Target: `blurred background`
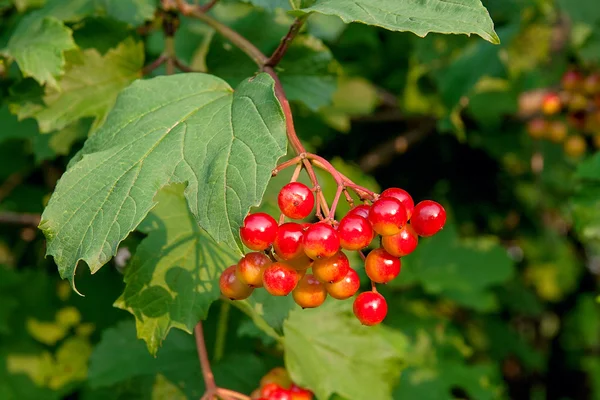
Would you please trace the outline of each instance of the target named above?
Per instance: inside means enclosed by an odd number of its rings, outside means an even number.
[[[395,186],[409,190],[416,202],[430,197],[444,204],[450,219],[442,234],[421,242],[416,252],[404,259],[401,276],[383,290],[391,307],[385,325],[404,334],[401,374],[394,386],[393,399],[465,399],[600,400],[600,157],[596,152],[600,144],[600,5],[597,0],[484,0],[502,43],[495,46],[477,37],[431,34],[424,38],[359,24],[346,25],[335,17],[314,15],[280,66],[290,74],[283,82],[292,103],[298,133],[309,150],[324,156],[351,179],[375,191]],[[79,298],[59,276],[52,259],[44,259],[45,240],[36,227],[43,207],[71,157],[79,150],[98,115],[71,115],[69,124],[53,129],[60,110],[49,104],[43,117],[32,109],[44,89],[31,79],[24,79],[16,64],[0,57],[0,399],[165,399],[198,398],[203,390],[192,337],[178,330],[171,332],[155,360],[136,337],[133,316],[112,306],[123,291],[123,272],[144,234],[135,232],[122,245],[118,256],[92,277],[86,267],[77,270],[78,289],[87,296]],[[89,13],[63,19],[82,51],[96,50],[103,68],[110,68],[110,53],[129,40],[143,43],[146,64],[160,55],[164,46],[159,17],[152,8],[141,15],[122,12]],[[220,384],[249,393],[269,367],[282,364],[282,351],[235,307],[228,312],[227,352],[214,371]],[[177,56],[193,69],[219,75],[234,85],[255,72],[254,64],[199,21],[182,18],[175,39]],[[223,0],[212,10],[213,16],[237,30],[267,53],[274,49],[292,21],[281,9]],[[42,0],[0,0],[0,48],[4,47],[18,24],[46,2]],[[209,348],[214,348],[223,305],[215,303],[205,326]],[[273,180],[265,199],[268,208],[286,176]],[[331,199],[336,188],[323,176],[326,195]],[[165,72],[159,67],[149,77]]]

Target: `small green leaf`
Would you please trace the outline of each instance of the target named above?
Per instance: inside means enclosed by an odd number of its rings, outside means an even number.
[[[138,337],[144,339],[151,353],[154,355],[172,327],[181,329],[191,334],[194,326],[200,320],[206,318],[210,304],[219,298],[219,280],[220,272],[237,261],[234,254],[226,247],[217,245],[197,224],[186,203],[183,193],[184,189],[183,185],[168,187],[160,191],[155,199],[158,203],[141,225],[139,229],[148,235],[137,248],[135,256],[125,271],[126,287],[123,294],[114,305],[129,311],[136,317],[137,333]]]
[[[11,37],[4,52],[6,56],[14,58],[25,77],[31,76],[41,84],[47,83],[51,86],[57,87],[56,78],[64,73],[65,60],[64,51],[76,48],[72,35],[72,31],[56,18],[47,17],[40,20],[33,14],[21,22]]]
[[[53,256],[61,275],[72,283],[78,261],[83,259],[94,273],[115,254],[118,245],[145,217],[156,204],[154,197],[161,187],[171,183],[187,182],[185,197],[197,221],[213,239],[239,251],[239,228],[250,207],[259,203],[278,159],[285,153],[286,145],[284,115],[274,93],[274,81],[266,74],[261,74],[240,84],[235,92],[223,81],[211,75],[190,73],[137,81],[122,92],[102,128],[88,139],[81,152],[71,162],[67,171],[62,177],[43,214],[40,226],[47,239],[47,254]]]
[[[386,327],[363,327],[351,312],[352,301],[337,301],[333,300],[316,309],[296,310],[291,313],[289,318],[284,324],[285,341],[284,346],[286,367],[295,383],[309,388],[320,398],[327,399],[334,393],[355,400],[378,400],[391,399],[391,389],[400,374],[400,353],[393,343],[401,339],[396,337],[399,333],[385,331]]]
[[[153,18],[157,5],[157,0],[98,0],[98,6],[104,9],[107,15],[108,16],[115,19],[129,24],[133,26],[137,26]]]
[[[144,60],[144,50],[142,42],[137,42],[129,38],[102,56],[95,48],[68,54],[69,63],[65,75],[58,81],[58,88],[47,87],[43,99],[44,106],[37,103],[25,103],[20,105],[18,113],[19,118],[33,117],[37,119],[41,132],[45,133],[60,129],[85,117],[95,118],[93,130],[103,123],[119,92],[140,76]]]
[[[431,32],[451,34],[476,34],[488,41],[496,44],[500,41],[494,30],[493,23],[486,9],[479,0],[455,0],[451,1],[439,0],[380,0],[376,2],[365,0],[319,0],[313,5],[294,12],[295,13],[306,13],[315,12],[327,15],[338,15],[345,23],[356,22],[377,26],[394,31],[410,31],[422,37]]]

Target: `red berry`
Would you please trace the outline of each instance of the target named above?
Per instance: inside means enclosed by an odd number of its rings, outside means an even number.
[[[357,296],[353,305],[353,310],[355,315],[363,325],[371,326],[376,325],[382,322],[386,316],[388,307],[385,299],[381,294],[370,291],[368,292],[364,292]]]
[[[543,98],[542,103],[542,110],[544,114],[548,115],[552,115],[558,113],[561,109],[562,105],[561,100],[558,94],[553,92],[551,92],[546,94]]]
[[[413,212],[414,206],[414,202],[412,198],[409,193],[402,189],[398,188],[388,188],[381,193],[381,197],[391,197],[395,198],[400,201],[406,210],[407,220],[411,218]]]
[[[438,203],[430,200],[426,200],[416,204],[411,224],[413,229],[418,235],[426,237],[434,235],[442,229],[446,221],[446,213],[444,208]]]
[[[340,222],[337,229],[341,247],[347,250],[359,250],[368,246],[371,242],[374,234],[372,227],[366,218],[356,215],[346,215]]]
[[[307,217],[312,211],[314,207],[315,201],[313,192],[305,185],[299,182],[291,182],[283,187],[279,193],[278,200],[278,204],[281,211],[287,217],[294,219],[302,219]]]
[[[369,221],[373,227],[374,231],[383,236],[397,234],[407,222],[407,216],[405,208],[398,199],[390,197],[384,197],[377,200],[371,207],[369,214]]]
[[[562,85],[564,89],[569,90],[567,91],[577,90],[581,84],[582,80],[582,75],[578,71],[574,70],[567,70],[564,74],[561,80]]]
[[[252,250],[259,251],[266,250],[274,241],[277,231],[277,223],[273,217],[265,213],[255,213],[247,216],[244,221],[244,225],[240,229],[241,240],[245,246]]]
[[[403,257],[413,252],[416,248],[418,244],[418,236],[410,224],[406,224],[398,234],[382,237],[381,243],[384,249],[393,256],[398,257]]]
[[[365,271],[368,277],[373,281],[377,283],[387,283],[397,277],[401,269],[401,262],[399,258],[391,255],[384,248],[377,248],[368,254],[365,261]]]
[[[347,216],[354,215],[356,215],[360,216],[364,218],[368,218],[370,207],[370,206],[365,204],[361,204],[351,209],[347,214]]]
[[[292,295],[296,303],[303,308],[314,308],[320,306],[325,301],[327,294],[325,286],[311,274],[306,274],[299,282],[295,289],[293,290]]]
[[[325,286],[330,296],[334,298],[339,300],[343,300],[351,297],[357,292],[360,287],[360,281],[359,277],[357,273],[353,268],[349,268],[347,273],[345,277],[341,280],[337,282],[331,283],[326,283]]]
[[[338,251],[336,254],[328,258],[315,260],[312,266],[312,271],[315,277],[322,282],[327,283],[337,282],[343,279],[347,274],[350,267],[349,261],[346,255],[342,251]]]
[[[294,384],[292,384],[290,390],[291,396],[291,400],[312,400],[313,398],[313,394],[310,390],[302,388]]]
[[[304,230],[301,224],[291,222],[289,223],[285,223],[279,226],[273,245],[274,250],[279,257],[284,260],[288,260],[296,258],[303,254],[303,250],[302,239],[304,235]]]
[[[236,277],[236,265],[232,265],[224,270],[220,276],[219,285],[222,294],[226,297],[232,300],[241,300],[246,298],[250,296],[254,289],[241,281]]]
[[[263,284],[265,289],[271,294],[275,296],[287,296],[296,286],[300,278],[299,273],[292,267],[287,264],[280,262],[275,262],[266,268],[263,275]]]
[[[291,395],[292,396],[290,391],[283,388],[278,388],[272,392],[268,398],[270,400],[290,400],[292,399]]]
[[[242,257],[238,263],[235,274],[239,280],[248,285],[254,287],[263,287],[263,273],[266,267],[272,263],[271,259],[263,253],[259,252],[251,252]]]
[[[269,399],[273,392],[274,392],[279,389],[283,388],[276,383],[266,383],[261,389],[261,396]]]
[[[325,258],[333,256],[340,249],[340,240],[335,228],[323,222],[311,225],[304,233],[303,241],[304,251],[307,256],[313,259]]]

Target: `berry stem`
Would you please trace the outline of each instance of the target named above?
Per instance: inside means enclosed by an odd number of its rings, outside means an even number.
[[[213,357],[213,361],[217,362],[221,360],[224,354],[226,339],[228,325],[229,313],[231,307],[230,303],[226,302],[222,302],[220,308],[217,326],[215,346]]]
[[[206,393],[214,393],[217,388],[211,368],[206,348],[205,340],[203,332],[203,328],[201,320],[199,321],[194,330],[195,334],[196,344],[206,390]]]
[[[348,191],[347,188],[344,187],[343,191],[347,202],[348,202],[351,208],[355,207],[354,206],[354,201]]]
[[[284,162],[279,165],[272,171],[272,175],[273,177],[283,170],[292,166],[303,163],[302,162],[302,158],[301,156],[297,156]]]
[[[338,185],[334,199],[332,203],[330,211],[328,214],[328,218],[333,221],[335,218],[335,212],[341,195],[345,188],[343,185]]]
[[[299,32],[305,21],[308,15],[308,13],[295,19],[288,32],[282,39],[278,46],[269,58],[265,64],[265,66],[271,67],[275,67],[281,60],[287,51],[288,47],[293,40]]]
[[[218,388],[217,391],[217,395],[222,398],[226,398],[226,397],[238,400],[251,400],[251,398],[250,397],[238,392],[227,389],[222,388]]]
[[[290,182],[296,182],[302,169],[302,164],[298,163],[294,171],[290,180]]]

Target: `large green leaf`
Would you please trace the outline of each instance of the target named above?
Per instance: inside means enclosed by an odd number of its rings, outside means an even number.
[[[391,283],[392,286],[402,286],[416,282],[420,283],[428,293],[445,296],[465,306],[474,308],[481,311],[492,310],[497,304],[495,298],[490,290],[492,286],[506,282],[514,272],[514,267],[506,251],[493,239],[485,238],[469,241],[463,241],[459,240],[455,227],[449,224],[445,229],[432,238],[422,238],[415,252],[403,259],[403,269],[398,279]]]
[[[55,77],[63,75],[65,63],[64,51],[76,48],[72,35],[72,31],[56,18],[50,17],[39,19],[33,14],[20,23],[3,52],[6,56],[14,58],[25,77],[31,76],[41,84],[47,83],[53,87],[57,86]]]
[[[58,82],[59,88],[47,88],[43,97],[44,106],[36,102],[19,105],[18,114],[20,118],[32,117],[37,119],[41,132],[45,133],[63,128],[83,117],[90,117],[95,118],[93,129],[97,128],[105,119],[119,92],[140,76],[144,60],[144,52],[143,43],[128,39],[102,56],[96,49],[89,49],[68,54],[67,58],[69,62],[66,73]]]
[[[431,32],[451,34],[476,34],[493,43],[499,43],[499,39],[494,30],[493,23],[487,11],[480,0],[455,0],[451,1],[441,0],[381,0],[377,1],[367,0],[318,0],[314,5],[302,9],[294,13],[304,13],[315,12],[327,15],[338,15],[345,23],[356,22],[377,26],[394,31],[410,31],[422,37]]]
[[[405,342],[404,336],[383,327],[363,327],[351,312],[351,301],[339,301],[331,300],[316,309],[296,310],[290,313],[289,319],[284,323],[285,340],[284,345],[286,367],[296,383],[309,388],[314,391],[318,398],[328,399],[333,393],[355,400],[382,400],[391,398],[391,389],[399,376],[400,368],[401,347]]]
[[[259,203],[277,160],[285,153],[286,145],[284,116],[274,93],[274,82],[267,74],[261,74],[240,84],[235,92],[221,79],[205,74],[179,74],[134,83],[120,94],[114,107],[101,129],[87,141],[79,155],[72,160],[67,171],[62,177],[43,214],[40,226],[47,238],[47,254],[53,256],[61,275],[72,283],[78,261],[83,260],[94,273],[115,254],[118,244],[139,224],[156,204],[154,197],[161,187],[169,183],[188,182],[185,194],[189,206],[197,221],[216,240],[240,251],[238,231],[249,208]]]
[[[127,285],[123,294],[116,303],[117,307],[130,311],[136,318],[138,337],[144,339],[151,353],[155,354],[171,328],[175,327],[191,333],[196,323],[201,319],[205,319],[212,302],[218,299],[220,294],[218,281],[221,271],[237,261],[234,254],[228,249],[215,243],[197,224],[187,205],[183,195],[183,184],[163,189],[156,197],[157,205],[138,228],[148,235],[137,248],[135,256],[125,271],[125,281]]]

